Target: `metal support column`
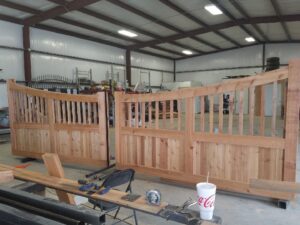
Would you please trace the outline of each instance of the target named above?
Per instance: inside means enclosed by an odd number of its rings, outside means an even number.
[[[30,80],[31,82],[31,61],[30,38],[30,27],[28,26],[24,26],[23,29],[23,39],[24,57],[24,65],[25,81],[29,82]]]
[[[173,81],[176,82],[176,61],[174,58],[173,63]]]
[[[267,44],[263,43],[262,48],[262,69],[264,72],[265,68],[265,63],[266,59],[265,59],[266,45]]]
[[[128,85],[131,86],[131,51],[127,49],[126,52],[126,78],[128,82]]]

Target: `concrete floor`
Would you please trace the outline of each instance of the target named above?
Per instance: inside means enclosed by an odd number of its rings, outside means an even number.
[[[268,199],[256,199],[234,194],[231,194],[223,192],[217,192],[215,214],[221,217],[224,225],[280,225],[284,224],[295,225],[300,225],[300,198],[298,195],[295,201],[291,202],[288,209],[284,210],[277,207],[274,202]],[[177,186],[172,184],[162,183],[159,179],[137,175],[133,185],[134,193],[143,194],[149,189],[155,188],[160,190],[163,197],[163,201],[167,201],[171,204],[181,204],[190,197],[196,200],[196,192],[194,188],[181,186]],[[20,158],[12,156],[10,152],[10,142],[0,144],[0,163],[12,165],[20,164]],[[139,224],[145,225],[172,224],[177,224],[177,223],[166,221],[157,217],[156,217],[142,213],[138,213]],[[67,178],[76,179],[81,178],[90,170],[70,165],[65,165],[65,173]],[[33,161],[28,169],[46,173],[46,171],[41,161]],[[297,181],[300,182],[300,155],[298,151],[297,170]],[[131,213],[131,210],[122,209],[120,213],[120,218],[125,217]],[[55,198],[53,190],[47,189],[47,195],[51,197]],[[133,220],[128,220],[129,223],[134,224]]]

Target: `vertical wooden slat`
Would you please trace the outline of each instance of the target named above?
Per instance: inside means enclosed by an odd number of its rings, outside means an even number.
[[[232,134],[233,123],[233,119],[234,105],[234,93],[230,93],[229,96],[229,109],[228,124],[228,134]]]
[[[170,100],[170,128],[173,129],[174,129],[174,101],[172,100]]]
[[[61,123],[62,123],[62,120],[61,115],[62,117],[61,111],[62,105],[60,100],[56,100],[57,106],[57,113],[58,119],[57,117],[58,121],[56,122]]]
[[[135,127],[139,127],[139,102],[135,102]]]
[[[284,163],[283,180],[286,181],[295,182],[296,178],[296,164],[299,133],[299,120],[300,98],[300,89],[299,91],[300,83],[300,60],[290,60],[288,70],[289,71],[288,76],[287,100],[286,109],[286,121],[285,128],[286,132],[285,139]]]
[[[163,121],[162,126],[165,130],[166,128],[166,101],[162,101],[161,104],[162,102],[162,117]]]
[[[66,108],[65,101],[61,101],[62,103],[61,110],[62,108],[62,122],[65,123],[66,123]]]
[[[238,130],[239,128],[239,134],[242,135],[243,135],[243,124],[244,108],[244,90],[241,90],[239,93],[239,125]]]
[[[73,101],[71,102],[72,112],[72,117],[71,115],[72,119],[72,123],[75,124],[76,122],[76,117],[75,106],[75,102]]]
[[[158,129],[159,129],[159,102],[157,101],[155,101],[155,128]]]
[[[97,124],[97,103],[93,103],[93,123],[96,124]]]
[[[201,96],[200,99],[200,112],[201,110],[200,115],[200,131],[203,132],[205,131],[205,96]]]
[[[70,124],[71,122],[71,112],[70,105],[70,101],[65,102],[68,104],[66,104],[67,108],[67,123]]]
[[[219,133],[223,133],[223,94],[220,94],[219,97]]]
[[[83,120],[83,124],[86,124],[86,118],[87,120],[86,113],[86,102],[82,102],[82,108]],[[100,122],[100,117],[99,119],[99,124]],[[99,106],[100,108],[100,105]]]
[[[32,96],[32,121],[33,123],[37,123],[37,116],[36,101],[36,96]]]
[[[265,88],[266,87],[262,86],[260,88],[260,135],[263,136],[265,135]]]
[[[181,102],[183,100],[179,99],[177,101],[177,105],[178,117],[177,122],[178,120],[177,128],[179,132],[181,129],[181,122],[182,118],[181,120],[182,115]]]
[[[277,88],[278,86],[276,81],[274,82],[273,82],[272,99],[272,115],[271,130],[271,134],[272,136],[276,136],[276,119],[277,113],[276,115],[277,109]]]
[[[23,101],[24,105],[25,117],[25,122],[29,122],[28,106],[28,99],[26,94],[23,94]]]
[[[148,104],[148,127],[151,128],[152,126],[152,102],[151,100]]]
[[[77,108],[77,123],[81,124],[82,121],[81,116],[81,102],[77,101],[79,102],[76,102]]]
[[[255,107],[255,87],[250,87],[249,90],[249,135],[253,135],[254,129],[254,115],[255,109],[254,111]]]
[[[210,96],[209,105],[209,132],[212,133],[213,133],[214,125],[214,108],[213,110],[214,106],[214,96]]]
[[[133,127],[132,122],[132,104],[130,101],[128,104],[127,102],[128,108],[128,125],[129,127]]]
[[[40,98],[38,95],[36,98],[36,109],[37,119],[37,123],[40,123],[41,122],[40,117],[41,116],[40,113]]]
[[[142,128],[145,128],[146,124],[145,126],[145,115],[146,113],[145,102],[142,102],[141,105],[141,118]]]
[[[87,103],[88,113],[88,124],[91,124],[92,122],[91,108],[91,103],[89,102]]]
[[[42,119],[42,123],[47,122],[46,120],[45,113],[45,103],[46,99],[43,97],[42,96],[40,100],[41,108],[41,113]]]
[[[33,113],[32,106],[32,99],[33,97],[28,95],[27,98],[28,96],[28,108],[29,118],[29,122],[32,123],[33,121],[33,116],[32,118]]]

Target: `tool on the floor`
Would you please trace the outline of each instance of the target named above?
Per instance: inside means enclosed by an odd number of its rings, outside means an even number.
[[[198,202],[194,201],[190,198],[180,206],[169,205],[167,206],[159,212],[159,215],[164,218],[171,221],[175,221],[179,223],[191,225],[198,225],[203,223],[205,221],[203,219],[199,224],[199,213],[196,211],[190,210],[189,207],[197,203]],[[221,224],[222,222],[221,218],[216,216],[213,216],[213,217],[209,224]]]

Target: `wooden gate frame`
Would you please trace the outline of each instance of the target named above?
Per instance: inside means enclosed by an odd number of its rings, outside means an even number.
[[[8,80],[7,83],[11,137],[11,146],[13,155],[35,158],[40,158],[45,153],[57,153],[63,162],[75,163],[99,167],[105,167],[109,165],[108,133],[106,96],[105,92],[100,92],[94,95],[76,95],[52,92],[35,89],[16,84],[14,80]]]
[[[250,188],[249,183],[251,178],[259,179],[264,176],[270,179],[295,182],[296,174],[296,156],[298,145],[300,97],[300,59],[289,61],[289,67],[268,72],[245,78],[233,80],[219,84],[196,88],[190,88],[169,92],[149,94],[127,94],[119,92],[115,94],[116,110],[115,146],[116,152],[116,164],[118,168],[133,168],[139,172],[187,184],[195,184],[206,179],[206,174],[195,175],[195,167],[201,171],[201,165],[195,164],[195,145],[206,142],[211,143],[217,148],[221,146],[221,151],[242,151],[246,154],[254,152],[258,158],[260,153],[269,151],[270,155],[277,151],[280,159],[263,159],[261,163],[272,164],[278,174],[273,179],[270,171],[261,171],[257,161],[257,174],[265,173],[254,178],[251,174],[253,168],[249,168],[244,171],[237,167],[235,173],[243,179],[230,179],[211,176],[210,181],[216,184],[219,189],[255,195],[289,200],[294,198],[294,194]],[[230,106],[228,132],[227,134],[222,133],[223,125],[223,113],[219,113],[219,134],[214,134],[213,117],[213,96],[219,96],[219,112],[223,112],[223,93],[239,91],[238,101],[243,105],[243,94],[241,94],[244,89],[249,89],[249,135],[243,135],[243,107],[239,107],[238,122],[239,120],[238,134],[232,134],[233,95],[230,95]],[[254,113],[255,97],[255,88],[263,87],[268,84],[273,84],[273,97],[272,132],[271,136],[265,136],[265,115],[262,109],[259,119],[261,125],[259,136],[254,136],[253,130],[255,117]],[[185,100],[186,104],[185,113],[186,113],[185,128],[176,130],[165,127],[161,130],[159,123],[159,102],[163,103],[162,110],[162,123],[166,122],[166,101],[170,101],[170,126],[173,126],[174,120],[173,103],[178,100]],[[284,137],[276,137],[276,104],[277,82],[284,82],[286,79],[288,83],[285,105],[286,110],[285,114]],[[204,123],[204,96],[210,96],[209,131],[205,132]],[[195,131],[195,96],[200,97],[201,104],[200,123],[200,132]],[[179,150],[171,153],[177,155],[178,163],[183,163],[183,166],[175,171],[167,165],[173,163],[171,157],[163,151],[171,151]],[[150,114],[148,124],[145,119],[145,104],[152,108],[155,101],[155,120],[153,125],[153,113]],[[163,145],[168,146],[159,152],[160,161],[158,163],[156,148]],[[224,165],[235,159],[231,157],[222,159]],[[177,123],[183,123],[179,112]],[[205,149],[204,151],[214,151],[217,149]],[[214,169],[219,166],[215,164],[210,167]],[[148,158],[152,158],[150,162],[144,162]],[[264,103],[264,94],[260,100]],[[140,118],[132,116],[141,114]],[[206,158],[202,163],[208,164]],[[131,110],[133,105],[135,109]]]

